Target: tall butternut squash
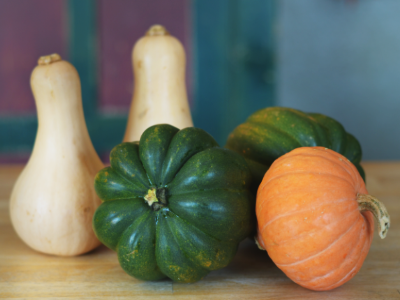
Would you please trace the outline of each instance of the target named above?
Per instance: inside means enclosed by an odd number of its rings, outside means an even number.
[[[70,63],[63,61],[59,55],[55,54],[41,57],[31,76],[31,85],[37,108],[39,126],[32,154],[27,165],[19,177],[13,189],[10,202],[10,213],[12,223],[17,233],[24,242],[33,249],[44,253],[63,256],[79,255],[97,247],[100,243],[95,236],[91,225],[94,212],[101,202],[94,190],[93,184],[96,173],[104,167],[93,147],[86,127],[81,100],[81,90],[79,77],[77,71]]]
[[[193,126],[193,124],[188,103],[185,81],[185,52],[183,46],[175,37],[171,36],[163,26],[159,25],[154,25],[147,32],[145,36],[138,40],[133,49],[132,54],[132,63],[134,75],[134,90],[124,141],[138,141],[144,130],[153,125],[163,123],[170,124],[180,129]]]

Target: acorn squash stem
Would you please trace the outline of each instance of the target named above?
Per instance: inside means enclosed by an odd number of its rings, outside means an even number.
[[[144,197],[145,201],[147,202],[149,206],[150,206],[154,205],[152,204],[158,202],[158,200],[156,196],[156,188],[150,188],[147,193]]]
[[[145,200],[150,207],[155,211],[157,211],[163,207],[167,206],[166,189],[167,188],[158,188],[152,187],[154,188],[149,189],[147,193],[144,197]]]
[[[372,212],[378,222],[379,235],[382,239],[386,237],[388,230],[390,227],[390,217],[384,204],[376,198],[370,195],[362,194],[357,194],[357,200],[359,207],[360,211],[368,211]]]

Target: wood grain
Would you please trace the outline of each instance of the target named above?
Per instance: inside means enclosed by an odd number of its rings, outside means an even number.
[[[181,284],[166,280],[155,282],[143,282],[128,276],[120,267],[115,253],[103,246],[87,254],[78,257],[68,258],[50,256],[38,253],[26,246],[16,235],[11,225],[8,210],[9,195],[22,166],[0,166],[0,298],[17,299],[133,299],[172,299],[336,299],[400,299],[400,162],[369,162],[363,164],[367,174],[367,187],[370,193],[385,203],[391,216],[392,224],[386,240],[381,240],[376,234],[369,253],[359,273],[350,281],[337,289],[327,292],[315,292],[307,290],[290,281],[273,263],[263,251],[258,250],[250,239],[243,242],[233,262],[226,268],[212,272],[202,280],[193,284]]]

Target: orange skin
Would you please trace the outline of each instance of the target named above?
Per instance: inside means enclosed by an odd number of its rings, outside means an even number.
[[[258,225],[258,242],[267,252],[276,265],[293,281],[306,288],[319,291],[331,290],[343,284],[352,278],[360,269],[369,250],[373,236],[374,228],[374,218],[372,213],[368,211],[360,212],[356,198],[358,194],[368,194],[364,182],[353,164],[343,156],[331,150],[321,147],[302,147],[294,150],[284,155],[275,161],[265,175],[257,193],[256,210]]]

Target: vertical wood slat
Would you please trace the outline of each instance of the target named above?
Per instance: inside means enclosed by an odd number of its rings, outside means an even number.
[[[220,144],[224,134],[220,130],[221,123],[221,118],[224,114],[224,101],[226,97],[228,84],[225,72],[227,68],[227,62],[226,55],[229,51],[229,38],[226,33],[229,22],[229,13],[225,10],[229,5],[229,0],[222,0],[218,1],[208,0],[193,0],[193,18],[194,22],[193,31],[193,47],[195,82],[195,94],[193,109],[193,113],[194,125],[208,131]]]
[[[126,124],[126,116],[109,116],[101,114],[99,107],[99,58],[99,54],[98,9],[99,1],[93,0],[68,0],[69,32],[69,53],[70,61],[76,68],[80,76],[82,92],[82,101],[86,122],[91,139],[96,150],[101,156],[107,157],[110,150],[116,145],[122,142],[124,132]]]
[[[229,133],[252,113],[258,109],[273,105],[274,101],[273,97],[274,85],[272,77],[274,70],[273,16],[275,11],[274,0],[193,0],[194,37],[195,81],[195,102],[193,111],[195,126],[200,127],[212,134],[220,144],[224,145]]]
[[[87,119],[94,118],[97,109],[98,89],[98,47],[97,4],[96,0],[68,0],[69,48],[69,60],[74,65],[78,72],[81,80],[82,98],[84,112]]]

